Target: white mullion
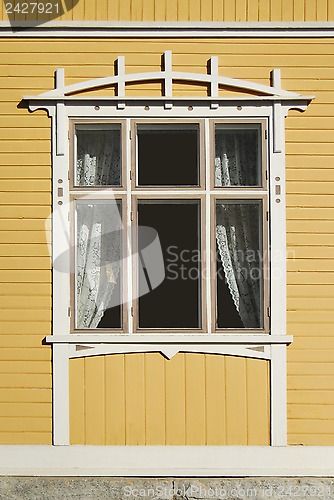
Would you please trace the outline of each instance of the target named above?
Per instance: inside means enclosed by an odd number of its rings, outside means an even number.
[[[211,167],[210,163],[211,155],[210,147],[211,143],[210,138],[210,121],[207,117],[204,122],[205,142],[205,164],[204,166],[205,170],[206,188],[205,192],[206,216],[205,238],[206,244],[206,259],[204,263],[205,265],[206,292],[207,310],[207,333],[211,335],[212,331],[211,325],[212,319],[211,313],[212,309],[211,299],[212,301],[211,292],[211,211],[210,172]]]
[[[123,222],[123,226],[126,232],[127,248],[127,257],[126,261],[127,265],[127,304],[128,326],[128,333],[133,334],[133,319],[132,315],[133,293],[133,284],[132,280],[133,272],[133,265],[132,244],[132,224],[131,220],[132,204],[132,196],[130,174],[131,174],[132,152],[130,136],[131,128],[131,120],[127,117],[125,126],[126,128],[126,180],[127,184],[126,197],[126,221]],[[135,141],[135,138],[131,139]]]

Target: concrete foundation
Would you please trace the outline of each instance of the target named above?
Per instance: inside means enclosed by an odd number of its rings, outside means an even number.
[[[223,500],[246,500],[251,499],[262,500],[266,499],[277,500],[288,499],[325,500],[334,499],[334,478],[248,478],[172,479],[156,478],[152,479],[120,478],[96,478],[12,477],[0,477],[0,500],[17,500],[21,499],[34,500],[76,499],[109,500],[143,499],[156,500],[202,500],[206,499]]]

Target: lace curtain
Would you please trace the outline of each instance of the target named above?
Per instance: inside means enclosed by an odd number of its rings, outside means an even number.
[[[224,271],[226,279],[233,301],[245,328],[258,328],[262,327],[260,318],[261,302],[262,267],[260,260],[260,236],[259,232],[260,220],[259,202],[236,201],[231,203],[221,202],[216,203],[216,237],[219,255]],[[243,186],[256,185],[257,155],[257,145],[254,141],[254,134],[248,133],[253,131],[216,131],[215,184],[217,186]]]
[[[76,327],[80,329],[97,328],[100,321],[106,309],[119,304],[119,298],[113,295],[114,288],[119,278],[121,253],[121,220],[118,204],[114,203],[85,203],[77,203],[77,224],[76,275]]]
[[[78,186],[92,186],[121,185],[121,159],[120,130],[116,129],[104,130],[88,130],[80,128],[76,130],[77,138],[77,148],[76,181]]]

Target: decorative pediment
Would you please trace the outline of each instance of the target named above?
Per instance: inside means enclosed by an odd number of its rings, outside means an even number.
[[[205,85],[208,89],[208,98],[215,98],[224,99],[224,95],[219,93],[219,89],[231,90],[251,94],[245,97],[238,95],[237,99],[286,100],[305,100],[313,98],[281,89],[280,69],[274,69],[271,73],[271,86],[228,77],[220,76],[218,70],[218,56],[212,56],[208,62],[208,74],[182,72],[173,70],[172,61],[172,51],[167,51],[163,54],[161,71],[141,73],[125,73],[125,56],[119,56],[115,63],[115,75],[95,79],[69,85],[65,85],[65,74],[63,69],[56,69],[55,89],[43,93],[26,99],[43,100],[79,100],[84,98],[83,92],[114,87],[116,96],[107,96],[99,97],[105,99],[126,98],[127,84],[140,84],[150,82],[162,82],[162,99],[175,99],[173,92],[173,86],[175,82],[182,82],[190,85],[197,84]],[[231,100],[231,96],[226,96],[225,99]]]

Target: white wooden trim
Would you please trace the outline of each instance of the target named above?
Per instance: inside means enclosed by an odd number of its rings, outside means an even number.
[[[255,37],[270,38],[310,38],[315,37],[330,38],[334,37],[334,25],[333,21],[297,22],[186,22],[136,22],[116,21],[112,22],[96,21],[51,21],[47,22],[21,21],[0,21],[0,37],[27,38],[59,38],[63,37],[74,38],[147,38],[167,37],[190,38],[222,38],[227,37],[232,38],[236,37],[251,38]],[[26,28],[21,30],[16,28]]]
[[[0,447],[0,476],[64,476],[147,477],[277,477],[332,477],[334,472],[334,446],[301,446],[279,447],[243,446],[89,446],[69,446],[65,447],[4,445]]]
[[[68,445],[70,437],[69,434],[69,346],[65,344],[57,344],[53,346],[52,369],[52,394],[53,402],[52,406],[53,410],[53,416],[52,420],[53,430],[53,445]]]
[[[186,340],[193,344],[205,344],[209,342],[215,344],[254,344],[258,345],[267,344],[289,344],[293,341],[293,336],[287,335],[249,334],[238,334],[240,335],[228,334],[223,335],[217,334],[213,334],[209,336],[208,334],[177,334],[169,333],[164,335],[160,334],[137,334],[133,335],[129,334],[88,334],[75,334],[51,336],[46,336],[46,342],[53,344],[63,343],[64,344],[99,344],[103,343],[116,344],[124,344],[127,340],[133,344],[172,344],[185,343]]]
[[[287,446],[287,378],[286,355],[286,346],[282,345],[271,345],[271,352],[270,375],[271,399],[271,446]]]

